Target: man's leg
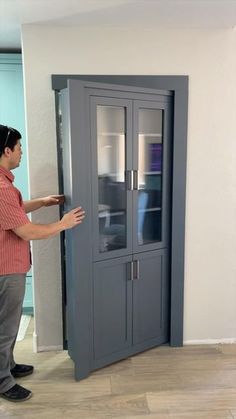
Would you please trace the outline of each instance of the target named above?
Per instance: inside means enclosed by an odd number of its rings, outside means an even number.
[[[25,292],[25,274],[14,274],[12,275],[0,276],[0,393],[3,393],[7,391],[15,385],[15,381],[10,372],[10,370],[14,364],[12,353],[17,335],[19,327],[22,310],[22,306]]]

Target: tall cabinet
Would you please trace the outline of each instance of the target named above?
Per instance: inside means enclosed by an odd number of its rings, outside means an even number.
[[[66,232],[64,241],[66,265],[68,350],[75,364],[75,377],[79,379],[86,377],[92,370],[169,341],[170,307],[170,248],[171,214],[172,152],[172,118],[173,98],[170,92],[116,85],[69,80],[67,88],[61,90],[58,105],[58,134],[60,141],[60,158],[63,174],[63,187],[66,198],[65,212],[80,204],[86,212],[85,221],[77,228]]]

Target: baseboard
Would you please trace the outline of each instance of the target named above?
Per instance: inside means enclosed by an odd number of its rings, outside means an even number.
[[[206,345],[223,344],[235,344],[236,342],[236,338],[224,338],[222,339],[210,339],[192,340],[186,340],[182,343],[185,345]]]
[[[36,333],[34,331],[33,336],[33,352],[36,353],[41,352],[58,351],[63,351],[63,345],[47,346],[39,346],[38,343],[38,337]]]
[[[54,346],[39,346],[37,352],[42,352],[57,351],[63,351],[63,345],[56,345]]]
[[[36,353],[38,352],[38,338],[36,333],[35,332],[34,330],[33,335],[33,352]]]

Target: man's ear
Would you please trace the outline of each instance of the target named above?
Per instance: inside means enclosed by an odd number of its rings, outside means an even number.
[[[12,151],[9,147],[5,147],[3,155],[6,155],[4,156],[9,157],[10,156]]]

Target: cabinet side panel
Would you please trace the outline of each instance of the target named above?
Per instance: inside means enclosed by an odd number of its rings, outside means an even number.
[[[69,114],[70,110],[69,103],[69,94],[68,89],[64,89],[60,95],[59,119],[60,123],[59,130],[59,136],[60,140],[59,145],[60,158],[62,167],[63,192],[65,196],[65,200],[64,209],[66,213],[71,207],[72,185],[71,160],[71,148],[70,125],[70,118]],[[73,288],[73,251],[71,230],[67,230],[64,235],[64,241],[65,261],[66,299],[65,303],[69,302],[65,308],[65,332],[68,344],[68,352],[72,359],[75,359],[73,354],[76,349],[75,347],[74,338],[75,331],[74,330],[74,304],[73,297],[74,293]]]

